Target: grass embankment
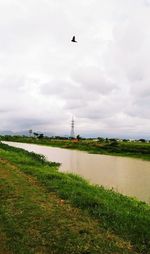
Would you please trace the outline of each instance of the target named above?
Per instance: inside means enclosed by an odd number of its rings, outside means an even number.
[[[86,181],[79,177],[69,174],[64,174],[58,171],[58,166],[54,163],[46,162],[43,157],[20,149],[10,147],[0,143],[0,200],[1,204],[0,209],[0,253],[15,253],[19,254],[42,253],[62,253],[66,254],[73,253],[77,254],[79,253],[86,254],[90,253],[105,254],[109,253],[116,254],[142,253],[145,254],[150,254],[150,206],[105,189],[101,187],[91,186]]]
[[[39,139],[34,138],[30,137],[12,136],[1,137],[2,141],[3,140],[28,143],[38,144],[51,146],[64,148],[73,149],[84,151],[86,151],[90,153],[99,154],[114,155],[121,156],[125,156],[143,159],[148,160],[150,160],[150,141],[149,143],[143,142],[134,142],[108,141],[98,142],[100,141],[84,140],[80,140],[76,142],[75,142],[71,140],[59,140],[47,138]]]

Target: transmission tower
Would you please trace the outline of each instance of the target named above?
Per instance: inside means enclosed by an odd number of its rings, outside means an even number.
[[[74,118],[72,118],[71,125],[71,131],[70,136],[71,138],[75,138],[75,134],[74,127],[75,125]]]

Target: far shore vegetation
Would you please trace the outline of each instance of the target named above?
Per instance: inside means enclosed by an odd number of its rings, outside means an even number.
[[[44,156],[28,152],[22,149],[12,147],[0,142],[0,253],[9,254],[33,254],[37,253],[44,254],[139,254],[150,254],[150,206],[144,203],[104,188],[99,186],[90,185],[87,181],[78,176],[71,174],[62,173],[58,171],[59,163],[45,161]],[[31,138],[12,138],[11,141],[27,142],[48,144],[54,142],[54,146],[58,142],[59,146],[64,146],[65,142],[72,146],[80,145],[80,143],[72,143],[72,141],[59,141],[46,139],[40,140],[35,140]],[[98,142],[94,145],[92,141],[83,141],[86,142],[92,142],[90,151],[99,151]],[[142,149],[149,149],[149,144],[142,144]],[[84,147],[83,151],[87,145],[81,143]]]
[[[58,137],[60,136],[52,137],[46,137],[42,134],[35,133],[30,136],[31,137],[25,136],[12,136],[8,135],[4,136],[0,136],[0,140],[19,142],[27,143],[38,144],[63,148],[80,150],[82,151],[86,151],[90,153],[97,154],[114,155],[121,156],[125,156],[143,159],[148,160],[150,160],[150,141],[146,140],[142,138],[138,140],[119,139],[111,138],[110,139],[106,138],[99,137],[96,139],[89,139],[81,138],[80,135],[77,135],[77,138],[71,139],[73,138]]]

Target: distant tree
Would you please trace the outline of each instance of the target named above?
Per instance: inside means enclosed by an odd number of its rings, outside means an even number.
[[[107,139],[106,137],[105,142],[108,143],[109,141],[108,137]]]
[[[101,137],[99,137],[97,138],[99,142],[104,142],[105,139]]]
[[[38,135],[38,138],[41,139],[44,137],[44,133],[43,135],[42,133]]]
[[[119,144],[117,140],[111,140],[111,143],[108,145],[113,146],[118,146]]]
[[[67,138],[65,137],[59,136],[55,136],[54,139],[61,140],[65,140]]]
[[[113,142],[117,141],[117,139],[115,138],[110,138],[109,140]]]
[[[77,140],[81,140],[82,139],[80,135],[79,134],[76,136]]]
[[[38,138],[39,134],[35,132],[33,133],[34,137]]]
[[[139,139],[140,142],[146,142],[146,140],[142,138],[143,139]]]

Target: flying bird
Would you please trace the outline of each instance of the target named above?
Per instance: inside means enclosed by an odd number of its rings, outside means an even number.
[[[75,37],[74,35],[71,41],[77,43],[76,39],[75,41]]]

